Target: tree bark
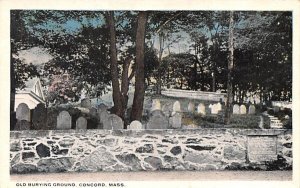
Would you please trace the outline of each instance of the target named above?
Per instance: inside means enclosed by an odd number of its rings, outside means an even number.
[[[109,28],[110,38],[110,53],[111,73],[112,80],[113,96],[113,100],[114,104],[113,113],[114,113],[124,119],[124,113],[122,96],[120,90],[120,86],[118,77],[117,58],[116,39],[116,34],[114,16],[114,12],[112,11],[106,13]]]
[[[229,27],[229,58],[228,65],[228,69],[227,92],[227,99],[225,113],[225,124],[229,124],[230,123],[231,111],[233,98],[232,97],[232,72],[234,64],[234,52],[233,39],[233,35],[234,15],[233,11],[230,12]]]
[[[136,76],[134,97],[131,115],[131,121],[135,120],[139,120],[140,121],[142,117],[143,108],[144,96],[145,85],[144,66],[144,58],[145,38],[147,19],[148,16],[146,11],[140,11],[138,14],[137,26],[136,41]]]

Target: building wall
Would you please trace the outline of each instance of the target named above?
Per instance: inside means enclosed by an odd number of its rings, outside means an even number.
[[[15,106],[14,110],[16,111],[16,109],[20,103],[24,103],[27,104],[30,109],[34,109],[37,105],[37,104],[41,103],[39,101],[35,99],[27,93],[17,93],[15,96]]]
[[[233,129],[188,129],[184,130],[66,130],[44,131],[12,131],[10,135],[10,169],[11,173],[53,172],[109,171],[126,171],[181,170],[259,170],[287,170],[292,169],[292,131],[279,129],[257,130]],[[254,151],[253,147],[256,145],[262,151]],[[256,140],[261,140],[253,146],[253,143]]]

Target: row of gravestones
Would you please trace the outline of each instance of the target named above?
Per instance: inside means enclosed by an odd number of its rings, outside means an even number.
[[[244,115],[242,114],[247,114],[247,109],[245,105],[240,105],[240,106],[237,104],[236,103],[233,107],[233,114],[240,114]],[[256,109],[254,105],[251,104],[249,107],[248,112],[248,114],[254,114],[256,113]]]

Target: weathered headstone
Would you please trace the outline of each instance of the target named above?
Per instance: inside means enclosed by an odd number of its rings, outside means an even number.
[[[29,122],[30,122],[30,110],[27,104],[23,103],[20,103],[17,108],[16,111],[16,119],[19,120],[25,120]]]
[[[173,107],[173,112],[181,112],[181,106],[179,101],[175,101],[177,102],[174,102]]]
[[[99,104],[98,107],[99,111],[103,111],[108,109],[108,107],[103,103]]]
[[[188,112],[194,112],[195,110],[195,106],[194,102],[191,102],[191,100],[188,104]]]
[[[98,111],[99,116],[100,124],[99,123],[97,128],[99,129],[103,129],[103,125],[105,121],[106,122],[110,114],[105,110],[101,111]]]
[[[235,104],[233,107],[233,114],[240,114],[240,108],[238,104]]]
[[[79,117],[76,122],[76,129],[87,129],[87,122],[86,118],[82,117]]]
[[[130,129],[139,130],[143,128],[142,123],[140,121],[134,120],[136,121],[132,121],[128,127],[128,129]]]
[[[163,111],[158,110],[154,110],[156,111],[153,111],[148,123],[146,127],[146,129],[167,129],[168,127],[168,121],[167,119],[162,112]]]
[[[30,122],[29,122],[26,120],[18,120],[14,128],[14,130],[30,130]]]
[[[91,100],[88,98],[84,98],[86,99],[82,99],[81,102],[81,107],[86,108],[91,108]]]
[[[122,119],[118,116],[114,114],[111,114],[111,116],[110,114],[106,120],[104,120],[103,125],[103,129],[110,130],[114,130],[123,129],[123,124],[124,124]]]
[[[182,124],[181,121],[182,123],[182,116],[181,114],[176,112],[171,118],[170,116],[170,126],[173,128],[181,128]]]
[[[161,104],[159,99],[154,99],[152,102],[152,104],[151,111],[160,110],[161,110]]]
[[[216,104],[216,109],[217,111],[221,111],[222,109],[222,104],[220,102]]]
[[[90,108],[90,114],[93,116],[97,116],[97,109],[95,107],[91,107],[93,108]]]
[[[210,106],[211,110],[211,114],[218,114],[219,108],[217,104],[214,104]]]
[[[240,114],[246,114],[247,112],[246,106],[245,105],[241,105],[240,108]]]
[[[206,115],[205,105],[202,103],[200,103],[197,108],[197,113],[199,114]]]
[[[33,111],[32,118],[32,126],[34,130],[47,130],[46,124],[47,122],[47,110],[44,105],[45,104],[39,103],[35,108]]]
[[[66,111],[62,111],[62,113],[61,111],[57,117],[57,128],[58,130],[62,130],[71,129],[71,118],[70,114]]]
[[[250,105],[249,108],[248,114],[255,114],[256,113],[256,109],[254,105]]]
[[[171,115],[172,109],[172,104],[168,103],[164,104],[162,107],[162,111],[166,117],[169,117]]]

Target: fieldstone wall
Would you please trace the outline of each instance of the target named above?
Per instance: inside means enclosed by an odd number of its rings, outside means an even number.
[[[256,170],[260,169],[265,170],[292,169],[292,131],[279,129],[259,130],[225,129],[196,129],[190,130],[185,130],[66,130],[30,131],[12,131],[10,134],[10,173],[58,172],[103,171],[121,171],[186,170],[219,170],[252,169]],[[253,140],[260,140],[269,139],[270,136],[275,142],[261,147],[265,147],[268,152],[254,151]]]

